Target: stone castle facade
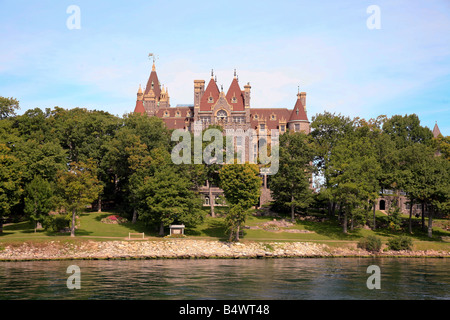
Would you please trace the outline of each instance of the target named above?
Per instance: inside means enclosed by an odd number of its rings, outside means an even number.
[[[180,129],[194,132],[199,129],[205,129],[212,125],[220,125],[224,130],[246,131],[250,130],[257,135],[245,137],[243,139],[253,139],[252,150],[249,148],[245,149],[245,161],[254,161],[257,156],[259,145],[271,142],[271,134],[274,130],[279,134],[283,134],[288,130],[292,132],[301,132],[310,133],[310,123],[307,116],[306,101],[306,92],[298,92],[297,97],[293,104],[293,108],[259,108],[251,106],[251,88],[250,83],[245,84],[242,89],[235,71],[227,92],[217,86],[217,79],[211,71],[211,77],[205,87],[205,80],[194,80],[193,87],[194,100],[193,104],[179,105],[171,107],[168,89],[161,85],[153,62],[152,69],[145,88],[143,89],[139,86],[134,112],[158,117],[162,119],[168,129]],[[204,198],[204,205],[218,205],[218,198],[223,195],[222,190],[216,186],[205,185],[200,191]],[[267,176],[264,174],[261,193],[260,205],[272,201],[267,182]],[[235,137],[235,146],[245,144],[249,141],[239,141],[239,137]]]

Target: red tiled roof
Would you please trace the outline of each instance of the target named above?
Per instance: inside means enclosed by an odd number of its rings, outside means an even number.
[[[280,121],[283,121],[286,125],[291,115],[292,111],[286,108],[251,108],[250,111],[251,118],[250,120],[251,128],[256,129],[258,125],[259,121],[263,120],[268,130],[278,129]],[[254,117],[257,116],[257,118]]]
[[[233,107],[233,111],[244,111],[244,102],[243,95],[236,78],[234,78],[226,95],[227,102]],[[236,103],[232,103],[232,100],[234,96],[236,99]]]
[[[200,101],[200,111],[210,111],[213,104],[217,102],[218,99],[220,94],[219,90],[215,81],[211,78],[206,88]],[[215,101],[212,103],[208,103],[208,99],[211,95]]]
[[[147,85],[145,90],[145,94],[148,94],[152,87],[152,81],[154,86],[153,89],[156,99],[158,99],[159,101],[160,93],[161,91],[157,74],[155,70],[152,70],[148,80]]]
[[[437,138],[441,133],[439,128],[437,124],[437,121],[436,123],[433,130],[433,134],[434,138]]]
[[[136,104],[134,112],[137,113],[145,114],[145,109],[143,105],[143,101],[142,100],[138,100],[137,99]]]
[[[297,101],[291,114],[289,121],[297,121],[299,120],[308,121],[308,119],[299,95],[298,96]]]

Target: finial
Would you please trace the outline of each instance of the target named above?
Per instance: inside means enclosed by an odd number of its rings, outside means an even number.
[[[211,69],[211,78],[215,77],[214,76],[213,69]]]
[[[236,79],[236,69],[234,69],[234,76]]]
[[[223,93],[223,84],[221,84],[221,90]]]
[[[215,76],[215,81],[217,84],[217,76]]]

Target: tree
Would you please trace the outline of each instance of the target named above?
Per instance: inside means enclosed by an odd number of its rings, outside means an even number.
[[[20,108],[19,105],[19,101],[13,98],[9,98],[1,97],[0,95],[0,120],[16,115],[15,110],[17,110]]]
[[[59,171],[58,176],[57,183],[62,201],[63,205],[67,211],[72,213],[71,236],[75,237],[76,214],[82,211],[86,206],[90,204],[96,199],[102,190],[102,186],[98,180],[96,171],[97,169],[92,160],[87,162],[72,162],[67,171]]]
[[[341,140],[336,146],[330,159],[329,170],[331,192],[334,198],[343,205],[343,232],[347,234],[347,227],[348,217],[351,217],[351,227],[353,228],[355,219],[363,218],[370,201],[375,199],[378,195],[379,188],[378,179],[378,175],[380,171],[380,167],[376,158],[374,145],[372,139],[361,132],[357,131],[355,134]],[[366,130],[366,127],[361,130]]]
[[[164,227],[174,223],[181,223],[189,227],[195,226],[203,221],[204,215],[201,209],[201,200],[197,192],[193,189],[193,185],[186,173],[181,171],[177,165],[170,163],[170,155],[167,151],[159,149],[155,149],[152,153],[152,159],[148,162],[149,166],[143,167],[135,173],[132,180],[139,204],[139,219],[145,222],[146,225],[156,224],[159,225],[159,235],[164,236]]]
[[[24,168],[23,163],[12,154],[10,149],[4,144],[0,142],[0,233],[3,233],[3,218],[11,213],[11,208],[15,205],[19,203],[21,194],[22,194],[23,190],[21,186],[21,180]]]
[[[336,206],[336,202],[332,200],[332,196],[328,188],[330,188],[328,168],[333,149],[340,140],[353,132],[353,120],[345,116],[328,112],[323,112],[325,113],[313,116],[311,124],[311,136],[314,142],[314,148],[315,152],[314,163],[316,170],[316,174],[323,177],[323,184],[319,191],[325,196],[328,197],[329,201],[328,211],[329,215],[334,215],[334,210]]]
[[[311,145],[308,141],[306,134],[298,132],[296,133],[288,133],[281,135],[280,140],[279,163],[279,169],[277,173],[272,176],[270,188],[271,188],[272,196],[276,203],[285,206],[290,207],[291,215],[291,220],[295,222],[295,208],[305,209],[313,202],[311,185],[312,169],[311,162],[313,158],[313,150]]]
[[[35,225],[35,233],[38,226],[38,224],[42,224],[48,214],[54,207],[53,194],[53,190],[51,184],[46,180],[39,176],[35,176],[33,180],[25,186],[25,196],[24,200],[25,204],[24,212],[28,215]]]
[[[261,191],[260,189],[262,181],[259,176],[259,170],[257,165],[253,164],[227,164],[222,167],[219,172],[220,181],[220,185],[224,192],[226,200],[231,206],[230,211],[226,219],[230,234],[229,239],[232,240],[234,235],[235,241],[239,241],[239,234],[240,228],[245,222],[249,210],[252,206],[256,205],[259,199]]]

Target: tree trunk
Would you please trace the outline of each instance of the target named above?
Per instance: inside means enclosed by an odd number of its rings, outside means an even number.
[[[98,212],[102,212],[102,200],[101,196],[99,196],[98,201]]]
[[[135,224],[137,220],[137,211],[135,207],[133,210],[132,224]]]
[[[411,199],[410,203],[409,222],[409,231],[411,235],[412,233],[412,213],[413,205],[414,203],[412,199]]]
[[[421,205],[422,209],[422,214],[421,212],[422,218],[422,231],[425,231],[425,204],[423,201]]]
[[[0,234],[4,233],[3,232],[3,217],[0,217]]]
[[[75,230],[76,216],[76,212],[74,208],[72,211],[72,220],[71,233],[71,237],[75,237]]]
[[[238,224],[236,231],[235,237],[235,241],[238,242],[240,240],[239,237],[240,226]]]
[[[294,197],[292,195],[291,200],[291,222],[295,222],[295,206],[293,202],[294,201]]]
[[[159,234],[160,236],[164,236],[164,224],[162,221],[160,224]]]
[[[331,218],[332,214],[332,201],[329,201],[328,204],[328,214]]]
[[[431,238],[432,238],[432,222],[433,210],[434,212],[433,207],[431,207],[428,213],[428,219],[429,217],[428,224],[428,237]]]
[[[351,219],[351,225],[350,228],[352,232],[354,229],[354,218],[352,214]]]
[[[343,220],[343,231],[346,235],[347,233],[347,213],[345,210],[343,213],[344,222]]]
[[[376,230],[376,201],[374,201],[373,204],[373,230]]]
[[[331,217],[334,217],[335,216],[336,206],[336,202],[333,201],[332,204]]]
[[[211,217],[215,217],[214,204],[213,200],[212,195],[211,183],[207,180],[208,185],[209,197],[210,207],[210,211]]]

